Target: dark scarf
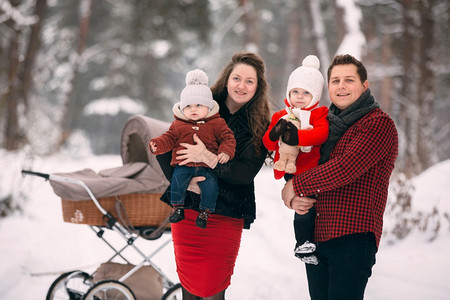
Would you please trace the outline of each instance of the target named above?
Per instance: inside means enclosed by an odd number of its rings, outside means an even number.
[[[328,161],[331,153],[338,141],[347,130],[351,126],[375,108],[380,108],[379,104],[372,95],[370,89],[368,89],[364,92],[363,92],[359,99],[357,100],[347,108],[342,111],[333,104],[330,105],[328,116],[329,126],[329,135],[327,140],[321,147],[321,157],[318,164],[322,164]]]

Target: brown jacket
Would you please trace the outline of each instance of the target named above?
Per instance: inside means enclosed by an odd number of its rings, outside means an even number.
[[[230,155],[230,159],[234,158],[236,143],[233,132],[228,127],[224,119],[220,118],[218,105],[216,101],[213,108],[208,114],[205,119],[197,121],[188,120],[182,113],[179,107],[179,103],[176,103],[173,108],[175,120],[167,131],[160,136],[151,140],[157,147],[157,151],[151,153],[158,154],[162,154],[172,150],[172,156],[171,165],[175,166],[180,162],[176,158],[178,150],[184,149],[179,143],[194,144],[193,135],[195,132],[208,150],[216,154],[223,153]],[[208,167],[205,163],[190,163],[186,166]]]

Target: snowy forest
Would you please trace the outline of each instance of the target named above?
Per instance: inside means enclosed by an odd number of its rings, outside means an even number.
[[[141,114],[166,121],[173,119],[171,109],[183,87],[186,72],[194,68],[202,68],[209,76],[211,84],[234,52],[245,49],[256,52],[265,60],[271,91],[273,110],[281,108],[288,76],[308,54],[319,56],[323,75],[335,54],[350,53],[363,61],[368,69],[370,87],[385,111],[395,120],[400,138],[400,151],[393,179],[399,182],[397,196],[407,200],[408,180],[434,165],[450,158],[449,122],[450,104],[450,59],[448,53],[450,42],[450,2],[434,0],[335,0],[329,1],[259,0],[160,0],[146,1],[90,0],[68,1],[44,0],[0,0],[0,152],[2,165],[10,154],[21,153],[24,160],[37,156],[50,156],[68,147],[80,150],[86,143],[94,155],[118,154],[121,129],[130,115]],[[0,192],[0,215],[4,216],[16,208],[16,201],[20,196],[12,185]],[[329,105],[328,94],[324,91],[321,105]]]
[[[173,121],[172,106],[178,101],[188,71],[199,67],[206,72],[211,86],[224,65],[236,51],[247,50],[258,53],[265,61],[273,111],[282,108],[289,75],[309,53],[318,56],[325,79],[329,64],[336,54],[351,53],[365,64],[372,93],[385,111],[394,119],[399,135],[399,154],[391,181],[384,222],[382,243],[366,295],[368,300],[449,299],[450,204],[450,59],[450,1],[444,0],[172,0],[0,0],[0,267],[0,299],[42,299],[51,283],[62,271],[97,264],[106,251],[96,245],[82,225],[62,222],[60,201],[47,184],[36,178],[21,177],[22,168],[45,172],[66,172],[84,168],[107,169],[120,162],[120,146],[122,129],[131,116],[144,115],[167,122]],[[251,231],[245,232],[229,294],[230,299],[307,299],[307,283],[304,272],[292,254],[291,212],[278,200],[283,182],[274,180],[270,158],[255,179],[258,217]],[[172,266],[171,275],[176,280],[172,250],[158,258],[164,266]],[[320,105],[330,105],[325,85]]]

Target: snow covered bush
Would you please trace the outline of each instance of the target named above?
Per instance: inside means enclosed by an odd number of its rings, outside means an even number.
[[[27,164],[31,162],[31,158],[29,155],[28,151],[24,150],[15,152],[10,152],[0,149],[0,164],[1,168],[0,177],[0,219],[5,217],[15,211],[20,211],[24,202],[26,199],[25,195],[23,191],[24,183],[21,177],[21,169],[26,167]]]
[[[418,232],[422,234],[425,240],[431,242],[441,235],[450,234],[450,200],[448,196],[450,193],[450,160],[439,163],[416,177],[408,180],[403,174],[399,174],[394,178],[390,188],[389,197],[386,209],[383,239],[391,244],[398,240],[403,239],[413,232]]]

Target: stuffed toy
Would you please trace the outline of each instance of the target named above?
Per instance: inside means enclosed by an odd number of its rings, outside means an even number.
[[[280,136],[279,143],[279,152],[280,156],[278,161],[274,163],[274,169],[280,171],[284,171],[285,173],[294,174],[296,171],[296,160],[300,150],[298,145],[290,145],[283,142],[283,138]],[[297,130],[301,128],[301,121],[293,114],[287,114],[288,118],[282,118],[287,121],[286,128],[294,128],[290,125],[294,125]]]
[[[297,157],[300,151],[305,152],[310,152],[312,147],[310,146],[298,146],[299,141],[298,138],[298,129],[309,129],[314,128],[309,124],[310,115],[310,111],[307,111],[296,108],[286,107],[287,114],[284,117],[280,119],[274,129],[274,133],[278,132],[279,136],[279,147],[278,151],[280,156],[278,160],[274,164],[274,170],[283,171],[286,173],[292,174],[296,173],[297,169],[296,163]]]

